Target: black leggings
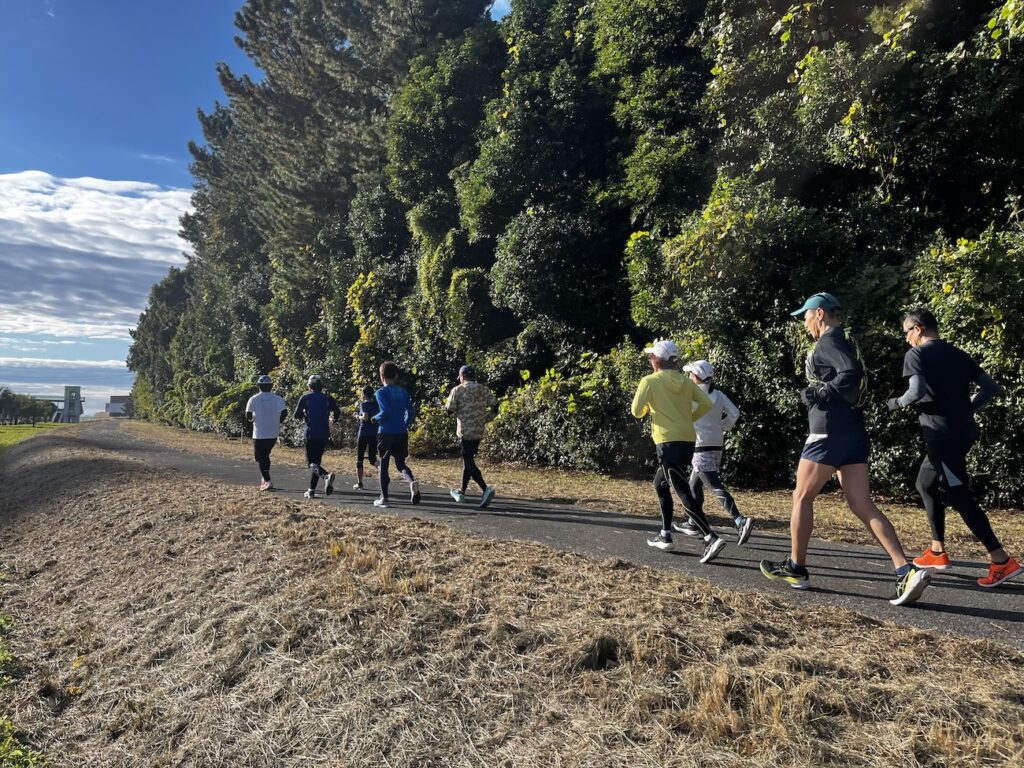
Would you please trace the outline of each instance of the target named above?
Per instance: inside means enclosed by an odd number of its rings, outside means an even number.
[[[722,483],[719,472],[693,470],[690,475],[689,484],[697,509],[703,511],[704,499],[703,487],[707,486],[723,508],[733,518],[734,522],[739,522],[743,519],[733,498]]]
[[[261,438],[253,440],[254,452],[254,457],[259,467],[263,480],[270,481],[270,476],[269,472],[271,464],[270,458],[271,452],[277,441],[277,438]]]
[[[380,463],[379,472],[379,480],[382,497],[387,499],[390,481],[389,468],[390,460],[394,459],[395,467],[410,484],[415,481],[413,474],[405,461],[408,455],[408,433],[380,435],[378,441],[379,459]]]
[[[363,469],[364,465],[364,457],[368,457],[371,465],[377,464],[377,444],[378,436],[374,433],[373,435],[361,436],[357,436],[357,461],[356,463],[357,469]]]
[[[467,441],[462,439],[461,444],[461,454],[464,466],[463,470],[461,490],[464,494],[467,491],[470,480],[474,480],[483,492],[487,487],[481,471],[475,462],[475,456],[479,448],[480,440]]]
[[[307,439],[305,446],[306,459],[310,470],[309,489],[314,490],[317,486],[318,480],[322,477],[326,477],[329,473],[321,466],[322,458],[327,446],[328,440]]]
[[[702,510],[697,507],[687,480],[685,467],[689,465],[692,459],[695,443],[680,441],[656,444],[656,450],[659,463],[653,482],[659,502],[663,530],[670,531],[673,517],[673,507],[672,488],[678,494],[684,509],[704,536],[712,535],[711,528]]]
[[[919,470],[916,485],[924,503],[931,527],[933,540],[945,542],[945,509],[947,503],[959,512],[968,528],[989,552],[1001,549],[1001,545],[992,528],[986,513],[981,508],[970,489],[966,458],[973,441],[963,440],[926,441],[926,455]]]

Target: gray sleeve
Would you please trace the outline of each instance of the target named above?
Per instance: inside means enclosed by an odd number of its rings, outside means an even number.
[[[926,390],[926,384],[923,375],[919,374],[914,374],[909,377],[908,388],[904,394],[897,398],[897,402],[900,407],[907,407],[920,400],[924,397]]]
[[[987,373],[982,372],[976,382],[980,390],[974,395],[971,402],[973,412],[977,412],[991,401],[1002,393],[1002,389]]]

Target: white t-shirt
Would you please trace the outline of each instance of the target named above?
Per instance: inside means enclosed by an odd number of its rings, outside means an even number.
[[[253,439],[266,439],[277,438],[279,434],[281,412],[288,410],[283,398],[271,392],[260,392],[250,398],[246,405],[245,411],[254,413],[253,422]]]

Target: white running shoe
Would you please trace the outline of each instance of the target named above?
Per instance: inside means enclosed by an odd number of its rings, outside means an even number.
[[[325,494],[329,496],[333,493],[334,489],[335,473],[327,473],[325,480]]]
[[[462,491],[455,489],[451,489],[450,494],[454,501],[461,504],[464,500],[464,494]]]
[[[741,546],[745,544],[748,540],[753,526],[753,518],[749,517],[745,517],[742,523],[737,527],[738,531],[737,544]]]
[[[388,500],[382,497],[377,497],[373,502],[373,506],[380,508],[389,508]]]
[[[363,484],[361,483],[357,483],[353,485],[353,490],[363,490],[364,488]]]
[[[716,535],[712,535],[709,539],[705,541],[705,548],[699,562],[705,564],[715,559],[724,547],[726,543],[724,539]]]
[[[670,534],[660,533],[653,539],[646,540],[648,545],[668,552],[674,548],[674,544]]]
[[[315,499],[315,490],[311,489],[309,489],[303,494],[304,498],[309,499]]]

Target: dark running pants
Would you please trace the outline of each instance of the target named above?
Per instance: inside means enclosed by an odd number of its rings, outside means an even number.
[[[270,458],[271,452],[277,441],[277,438],[261,438],[253,440],[254,453],[254,457],[259,467],[262,477],[266,481],[270,482],[270,476],[269,472],[271,464]]]
[[[688,475],[686,469],[691,462],[695,446],[693,442],[678,441],[656,444],[656,451],[659,464],[653,483],[659,502],[662,519],[662,530],[671,531],[673,512],[672,488],[676,491],[684,509],[704,536],[712,535],[711,528],[702,510],[697,507],[687,480]]]
[[[481,440],[462,440],[460,450],[464,466],[463,470],[461,490],[464,494],[467,491],[470,480],[475,481],[482,491],[486,489],[486,485],[481,471],[475,462],[475,456],[479,449]]]
[[[969,486],[970,480],[967,469],[966,458],[973,442],[969,440],[926,440],[926,455],[921,464],[916,484],[927,512],[934,540],[945,542],[945,510],[947,504],[957,510],[971,532],[989,552],[1000,549],[1001,545],[992,528],[989,519],[976,500]]]
[[[328,440],[307,439],[305,446],[306,458],[310,471],[309,488],[313,491],[317,486],[318,481],[321,477],[325,477],[329,473],[322,468],[321,464],[324,453],[327,447]]]
[[[356,465],[359,470],[364,469],[364,458],[368,457],[371,465],[376,464],[377,460],[377,444],[378,436],[375,434],[364,436],[358,436],[357,441],[357,460]]]
[[[693,470],[690,475],[689,484],[694,500],[697,509],[703,512],[704,498],[704,486],[708,487],[712,494],[727,513],[738,523],[743,519],[733,498],[721,481],[719,472],[701,471]]]
[[[378,439],[379,465],[379,480],[381,491],[381,496],[386,499],[390,482],[389,467],[390,461],[394,458],[395,466],[406,480],[411,483],[415,480],[411,470],[407,465],[405,461],[408,455],[408,432],[399,434],[381,434]]]

